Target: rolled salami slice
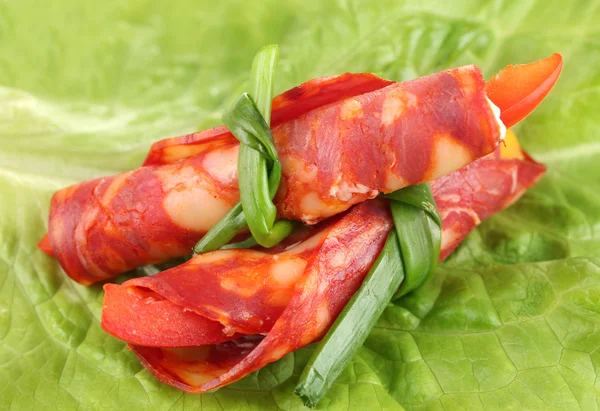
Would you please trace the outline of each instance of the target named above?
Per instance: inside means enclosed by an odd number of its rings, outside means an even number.
[[[344,211],[353,205],[409,185],[431,180],[456,170],[493,151],[503,135],[503,126],[485,94],[485,85],[480,70],[474,66],[464,66],[402,83],[394,83],[366,74],[345,75],[312,81],[275,98],[273,134],[283,169],[282,181],[275,201],[280,216],[313,224]],[[67,274],[82,284],[91,284],[143,265],[161,262],[188,254],[190,249],[239,199],[237,184],[237,164],[238,142],[222,128],[155,143],[146,162],[147,166],[120,175],[93,180],[63,189],[54,195],[51,204],[48,239],[53,251]]]

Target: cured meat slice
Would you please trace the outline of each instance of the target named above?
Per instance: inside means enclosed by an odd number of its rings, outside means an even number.
[[[476,66],[464,66],[403,83],[391,83],[371,75],[350,75],[314,81],[285,93],[275,100],[274,120],[282,123],[272,128],[283,169],[282,181],[275,201],[280,216],[313,224],[346,210],[353,205],[374,197],[381,192],[390,192],[412,184],[430,180],[458,169],[491,152],[501,139],[502,127],[485,95],[485,82]],[[91,284],[143,265],[161,262],[188,254],[192,245],[238,201],[237,176],[238,142],[212,129],[199,136],[157,144],[151,154],[166,148],[195,146],[193,155],[186,154],[178,162],[145,167],[115,176],[88,181],[56,192],[51,203],[48,239],[56,256],[67,274],[82,284]]]
[[[217,251],[193,258],[186,264],[153,276],[129,281],[120,286],[107,284],[102,326],[110,333],[128,342],[142,363],[160,380],[188,392],[201,393],[233,382],[297,349],[320,339],[359,286],[378,254],[393,223],[382,200],[371,200],[355,206],[328,226],[315,228],[311,237],[279,253],[242,250]],[[510,205],[543,175],[545,168],[521,151],[515,139],[511,138],[509,150],[498,150],[463,169],[434,181],[432,189],[442,220],[442,247],[440,260],[446,258],[452,251],[480,221]],[[150,304],[163,304],[167,301],[182,312],[197,315],[193,321],[185,320],[162,331],[157,328],[150,329],[152,344],[139,344],[146,327],[136,328],[136,339],[129,338],[131,331],[125,329],[127,324],[135,324],[148,311],[122,310],[118,301],[120,293],[154,297]],[[171,328],[185,329],[198,322],[201,317],[222,328],[215,335],[228,340],[198,344],[172,344]],[[279,294],[274,305],[271,296]]]
[[[236,380],[292,351],[320,338],[344,306],[348,299],[358,288],[380,251],[393,224],[385,201],[373,200],[358,205],[314,236],[283,253],[275,255],[247,255],[253,251],[241,250],[218,251],[195,257],[186,264],[153,276],[129,281],[120,286],[108,284],[104,287],[106,292],[102,326],[110,333],[123,339],[113,323],[107,324],[105,317],[118,318],[120,304],[114,304],[112,293],[124,288],[132,293],[146,293],[153,291],[160,296],[155,301],[162,302],[161,298],[167,298],[182,310],[192,311],[223,324],[223,334],[255,329],[254,334],[213,346],[188,348],[171,347],[163,348],[133,345],[133,349],[152,373],[162,380],[187,391],[204,392]],[[157,338],[162,334],[154,328]]]
[[[239,199],[236,175],[229,172],[236,168],[238,145],[228,145],[190,158],[178,163],[159,167],[144,167],[112,177],[98,179],[78,184],[59,191],[52,197],[48,235],[53,252],[68,276],[83,284],[89,284],[106,279],[143,265],[167,261],[172,258],[189,254],[193,244],[221,218]]]

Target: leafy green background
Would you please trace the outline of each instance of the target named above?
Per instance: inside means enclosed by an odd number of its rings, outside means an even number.
[[[547,176],[516,205],[485,222],[438,271],[434,281],[401,304],[389,308],[362,349],[322,403],[320,409],[484,409],[600,409],[600,169],[600,117],[596,114],[600,106],[600,4],[597,0],[449,1],[348,0],[335,2],[307,1],[156,1],[0,0],[0,409],[171,409],[175,410],[302,409],[300,401],[290,393],[311,348],[306,348],[230,387],[202,396],[187,395],[154,381],[122,343],[103,333],[99,326],[102,297],[99,287],[84,288],[67,279],[56,262],[34,248],[46,226],[49,197],[56,189],[81,180],[138,166],[152,141],[216,124],[224,107],[246,85],[252,56],[261,45],[276,42],[282,47],[277,86],[279,91],[312,77],[350,71],[372,71],[397,81],[466,63],[477,63],[489,77],[505,64],[532,61],[560,50],[566,60],[563,75],[551,96],[517,131],[527,150],[550,167]]]

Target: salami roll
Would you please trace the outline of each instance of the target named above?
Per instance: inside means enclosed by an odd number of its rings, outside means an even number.
[[[272,131],[282,165],[283,175],[275,201],[280,216],[313,224],[344,211],[353,205],[409,185],[431,180],[456,170],[493,151],[503,136],[504,130],[493,105],[485,96],[485,85],[481,73],[475,66],[464,66],[402,83],[394,83],[366,74],[351,74],[314,80],[285,93],[274,100]],[[52,197],[48,238],[42,241],[43,249],[50,243],[53,253],[69,276],[83,285],[101,281],[143,265],[161,262],[188,254],[191,248],[239,199],[237,184],[237,156],[239,143],[222,127],[156,143],[142,168],[118,175],[85,182],[59,191]]]
[[[384,200],[376,199],[358,204],[334,220],[317,226],[304,240],[277,250],[221,250],[194,257],[186,263],[153,276],[130,280],[121,285],[107,284],[101,325],[107,332],[127,342],[145,367],[160,380],[187,392],[202,393],[231,383],[295,350],[318,340],[325,334],[339,313],[359,287],[379,253],[393,224]],[[497,151],[452,174],[439,178],[432,183],[432,189],[442,220],[442,260],[484,219],[511,204],[542,176],[545,170],[516,146],[512,151]]]

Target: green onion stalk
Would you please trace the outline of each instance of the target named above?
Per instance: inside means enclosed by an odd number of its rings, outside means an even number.
[[[269,127],[270,122],[275,68],[278,55],[278,46],[270,45],[262,48],[255,57],[252,68],[252,94],[243,93],[223,116],[224,123],[232,133],[240,142],[238,161],[238,181],[241,201],[232,208],[194,247],[193,252],[197,254],[219,249],[225,246],[238,248],[251,247],[258,244],[264,247],[272,247],[287,237],[294,228],[294,223],[288,220],[276,220],[276,208],[272,201],[278,189],[281,178],[281,166]],[[239,243],[229,244],[245,228],[250,229],[251,237]]]
[[[365,341],[380,316],[391,301],[400,298],[424,283],[435,269],[439,257],[441,241],[441,220],[428,184],[421,184],[396,191],[385,196],[389,201],[391,211],[395,226],[388,236],[383,248],[359,289],[352,297],[315,350],[301,376],[295,391],[307,407],[314,407],[325,394]]]

